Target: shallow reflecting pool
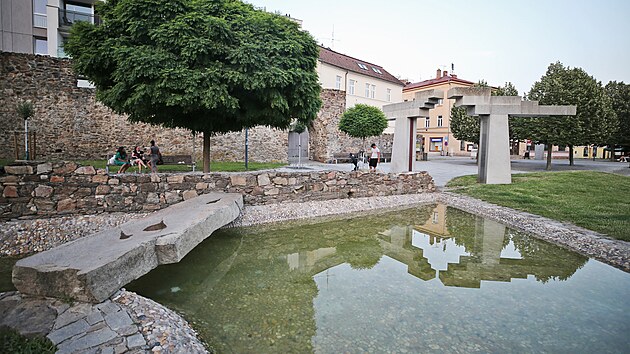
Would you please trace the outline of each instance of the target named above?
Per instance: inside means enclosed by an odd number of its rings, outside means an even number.
[[[630,275],[607,265],[517,232],[497,223],[442,205],[432,205],[408,210],[312,224],[290,223],[278,226],[223,230],[214,234],[178,264],[161,267],[126,287],[179,311],[192,323],[205,341],[222,353],[306,352],[331,353],[349,352],[444,353],[496,352],[501,353],[543,352],[558,353],[626,353],[630,347]]]

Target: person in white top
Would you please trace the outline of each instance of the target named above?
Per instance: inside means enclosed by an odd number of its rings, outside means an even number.
[[[377,164],[380,162],[380,151],[374,142],[372,145],[371,143],[371,152],[369,162],[370,171],[376,171]]]

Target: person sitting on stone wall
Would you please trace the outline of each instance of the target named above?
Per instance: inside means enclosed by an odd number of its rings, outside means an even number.
[[[123,146],[122,146],[117,149],[116,155],[115,153],[114,165],[121,166],[118,172],[119,173],[124,173],[131,165],[129,158]]]
[[[132,150],[131,159],[131,165],[137,165],[138,167],[138,172],[142,174],[142,167],[147,168],[147,166],[145,162],[144,161],[144,151],[142,150],[137,146],[136,145],[133,151]]]

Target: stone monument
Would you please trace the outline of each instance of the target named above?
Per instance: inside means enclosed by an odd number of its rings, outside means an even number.
[[[576,115],[576,106],[540,106],[537,101],[522,101],[521,96],[491,96],[491,88],[460,87],[449,89],[446,96],[450,99],[455,99],[455,106],[465,106],[469,116],[479,116],[480,123],[479,166],[478,179],[480,183],[491,184],[511,184],[511,172],[509,146],[509,139],[508,120],[509,116],[534,117],[556,115]]]

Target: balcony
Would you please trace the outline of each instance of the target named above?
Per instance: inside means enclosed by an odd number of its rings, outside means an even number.
[[[63,28],[68,29],[75,23],[81,21],[89,22],[97,25],[101,23],[100,18],[91,14],[81,12],[77,12],[63,9],[59,9],[59,28]]]

